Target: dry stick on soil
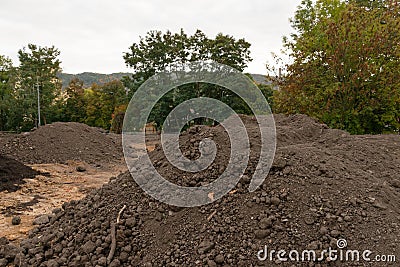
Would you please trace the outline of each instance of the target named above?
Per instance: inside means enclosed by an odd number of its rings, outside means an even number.
[[[126,205],[125,204],[119,212],[117,218],[116,223],[112,222],[111,227],[111,240],[112,238],[111,248],[109,254],[107,258],[107,263],[110,264],[113,258],[115,252],[116,246],[116,225],[119,224],[120,220],[120,217],[122,213],[126,207]]]
[[[117,223],[118,225],[120,221],[120,217],[122,213],[126,207],[126,206],[125,204],[119,212],[117,218]]]
[[[207,220],[210,221],[212,218],[217,212],[216,209],[213,213],[208,216]]]

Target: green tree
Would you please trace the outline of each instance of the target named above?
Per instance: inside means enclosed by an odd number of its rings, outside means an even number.
[[[166,69],[172,68],[177,65],[184,64],[200,60],[212,60],[224,64],[242,71],[246,68],[247,64],[251,60],[249,48],[251,44],[243,39],[235,39],[234,37],[220,33],[213,39],[207,37],[202,31],[198,30],[190,37],[182,30],[174,34],[169,31],[163,33],[160,31],[149,31],[145,37],[141,37],[138,43],[134,43],[124,55],[124,59],[127,65],[133,69],[134,73],[131,77],[125,77],[124,82],[125,86],[130,89],[129,96],[131,96],[143,82],[155,74]],[[244,104],[237,96],[233,95],[227,90],[218,87],[214,85],[198,83],[181,86],[164,96],[161,101],[157,103],[151,114],[150,119],[156,121],[158,126],[162,125],[163,120],[170,111],[180,103],[185,100],[202,96],[212,97],[235,105],[237,110],[248,112],[248,108]]]
[[[102,127],[104,124],[100,117],[101,115],[101,103],[100,99],[101,95],[101,91],[98,85],[97,84],[93,84],[92,86],[84,91],[84,93],[86,104],[86,114],[84,123],[85,123],[90,126]]]
[[[62,119],[65,121],[80,122],[84,122],[86,115],[86,101],[84,93],[83,82],[77,78],[75,78],[70,81],[69,85],[65,89],[64,99],[65,99],[63,108],[64,112],[63,113],[65,117]]]
[[[32,44],[28,44],[28,46],[18,51],[20,65],[18,69],[18,80],[17,85],[21,91],[24,109],[24,119],[25,123],[24,128],[33,127],[36,121],[37,115],[37,85],[39,85],[41,112],[41,118],[44,123],[51,122],[51,118],[54,113],[53,108],[56,97],[60,95],[61,89],[61,83],[56,74],[61,71],[60,62],[58,58],[60,54],[59,50],[54,47],[42,47]]]
[[[354,3],[360,6],[365,7],[370,9],[377,8],[385,8],[387,3],[387,0],[347,0],[347,3]]]
[[[13,93],[13,89],[12,85],[10,81],[12,73],[14,69],[12,65],[12,61],[8,58],[4,56],[0,55],[0,113],[0,131],[10,130],[13,125],[10,125],[10,120],[9,120],[14,103]]]
[[[273,85],[271,84],[260,84],[256,83],[256,84],[261,91],[268,103],[272,111],[274,108],[274,100],[273,96],[274,92]]]
[[[126,107],[127,109],[127,104],[122,104],[120,105],[115,107],[114,111],[112,115],[112,119],[110,131],[114,133],[120,134],[122,133],[123,123],[125,113]]]
[[[294,62],[287,67],[287,74],[280,84],[280,89],[275,96],[275,108],[276,112],[297,113],[304,113],[318,118],[332,127],[345,129],[352,133],[381,133],[387,131],[398,131],[400,127],[400,92],[399,88],[400,64],[399,51],[400,37],[399,33],[400,25],[399,15],[400,11],[399,5],[392,1],[384,1],[384,6],[365,7],[368,1],[353,1],[347,2],[336,0],[318,0],[315,4],[310,0],[304,0],[298,9],[291,24],[297,32],[284,40],[284,44]]]
[[[180,63],[183,64],[190,62],[201,60],[213,60],[219,63],[227,65],[242,71],[247,67],[247,63],[251,61],[249,48],[252,45],[243,39],[236,40],[234,37],[220,33],[213,39],[208,38],[202,31],[198,30],[190,37],[182,30],[178,33],[173,34],[169,31],[163,33],[160,31],[149,31],[146,36],[140,38],[139,42],[131,45],[128,52],[124,53],[124,58],[126,65],[132,68],[134,72],[128,84],[131,88],[133,84],[140,84],[158,72],[165,70],[169,66]]]
[[[86,114],[85,123],[91,126],[101,127],[108,130],[110,129],[114,112],[117,108],[124,104],[128,102],[127,94],[124,86],[121,81],[115,80],[102,85],[93,84],[91,88],[86,90],[85,95],[86,110]]]
[[[233,36],[225,35],[219,33],[215,38],[208,41],[208,48],[210,51],[210,59],[216,62],[227,65],[240,71],[242,71],[247,67],[247,63],[251,61],[250,52],[250,46],[252,45],[243,39],[236,40]]]
[[[100,100],[102,104],[101,109],[101,116],[103,123],[102,127],[106,129],[110,129],[111,125],[112,119],[113,114],[116,107],[127,102],[127,94],[124,86],[119,80],[115,80],[104,84],[101,88],[101,95]]]

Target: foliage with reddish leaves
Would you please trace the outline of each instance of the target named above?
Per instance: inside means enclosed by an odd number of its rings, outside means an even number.
[[[304,113],[315,117],[332,127],[344,129],[355,134],[392,132],[400,130],[400,7],[397,1],[381,1],[379,5],[369,5],[367,1],[351,1],[347,2],[328,0],[320,0],[315,3],[305,0],[297,11],[292,23],[297,32],[289,38],[284,39],[285,46],[293,60],[292,64],[286,66],[286,74],[284,79],[280,79],[280,89],[275,96],[275,111],[287,113]]]

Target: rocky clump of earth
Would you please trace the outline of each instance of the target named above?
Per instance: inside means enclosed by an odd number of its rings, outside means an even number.
[[[363,251],[370,250],[375,255],[400,255],[400,177],[400,135],[352,136],[343,131],[330,129],[310,118],[302,115],[289,116],[277,115],[275,119],[277,127],[277,149],[273,165],[262,186],[251,194],[247,189],[256,165],[260,142],[256,121],[251,117],[242,117],[246,125],[251,143],[250,161],[245,172],[234,190],[222,198],[206,206],[190,208],[179,208],[161,203],[145,194],[128,173],[121,174],[99,189],[93,191],[81,200],[66,203],[38,222],[37,227],[19,245],[13,244],[4,238],[0,239],[0,266],[12,265],[19,266],[232,266],[347,266],[371,264],[363,262],[330,261],[327,257],[315,262],[279,261],[276,256],[261,261],[256,255],[263,249],[291,251],[313,250],[319,255],[325,249],[338,249],[337,245],[347,243],[346,249]],[[213,139],[220,150],[216,161],[201,175],[183,173],[168,163],[159,147],[149,154],[159,172],[178,184],[192,186],[210,182],[223,172],[229,150],[222,127],[202,127],[188,130],[182,134],[182,152],[193,158],[197,156],[197,145],[200,138],[206,136]],[[395,266],[395,263],[374,263],[374,266]]]
[[[20,134],[6,134],[0,135],[0,153],[3,154],[27,164],[58,163],[64,164],[71,160],[79,161],[83,161],[93,165],[99,164],[110,163],[118,161],[123,157],[122,153],[120,136],[115,134],[109,133],[99,128],[91,127],[81,123],[67,122],[69,123],[57,122],[43,126],[33,131]]]
[[[20,184],[25,182],[22,180],[25,178],[33,178],[40,173],[32,169],[31,167],[27,166],[20,162],[16,160],[6,156],[0,155],[0,191],[4,191],[6,190],[10,192],[18,190]]]

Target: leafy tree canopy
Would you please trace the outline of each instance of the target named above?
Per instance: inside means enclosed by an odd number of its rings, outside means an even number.
[[[232,36],[220,33],[213,39],[206,36],[202,31],[198,30],[191,37],[182,30],[177,33],[154,31],[149,31],[145,37],[141,37],[139,42],[133,44],[124,55],[125,63],[134,70],[132,77],[125,78],[124,82],[126,87],[130,89],[131,96],[143,82],[155,74],[162,71],[167,70],[172,66],[200,60],[205,61],[211,60],[234,68],[242,72],[251,60],[249,48],[250,44],[244,39],[236,39]],[[228,90],[212,85],[199,83],[182,86],[169,93],[158,103],[154,109],[150,119],[156,121],[159,126],[168,113],[176,106],[183,101],[193,98],[203,96],[215,98],[225,102],[235,109],[237,112],[244,113],[250,112],[247,106],[236,96],[230,94]]]
[[[37,117],[37,86],[39,86],[40,101],[41,107],[41,118],[44,123],[52,121],[54,102],[55,98],[60,94],[61,88],[61,83],[56,74],[61,71],[61,62],[58,58],[60,54],[59,50],[53,46],[51,47],[42,47],[32,44],[28,44],[28,46],[18,51],[18,55],[20,63],[17,74],[17,81],[16,86],[23,101],[22,105],[23,105],[25,111],[23,115],[24,127],[32,127]]]
[[[286,75],[280,82],[280,90],[275,97],[275,108],[277,112],[296,113],[304,113],[318,118],[332,127],[345,129],[353,133],[377,133],[398,131],[400,127],[400,62],[400,18],[400,8],[397,1],[362,1],[318,0],[314,3],[310,0],[303,0],[291,22],[295,32],[288,38],[284,38],[285,49],[292,59],[292,64],[287,66]]]

